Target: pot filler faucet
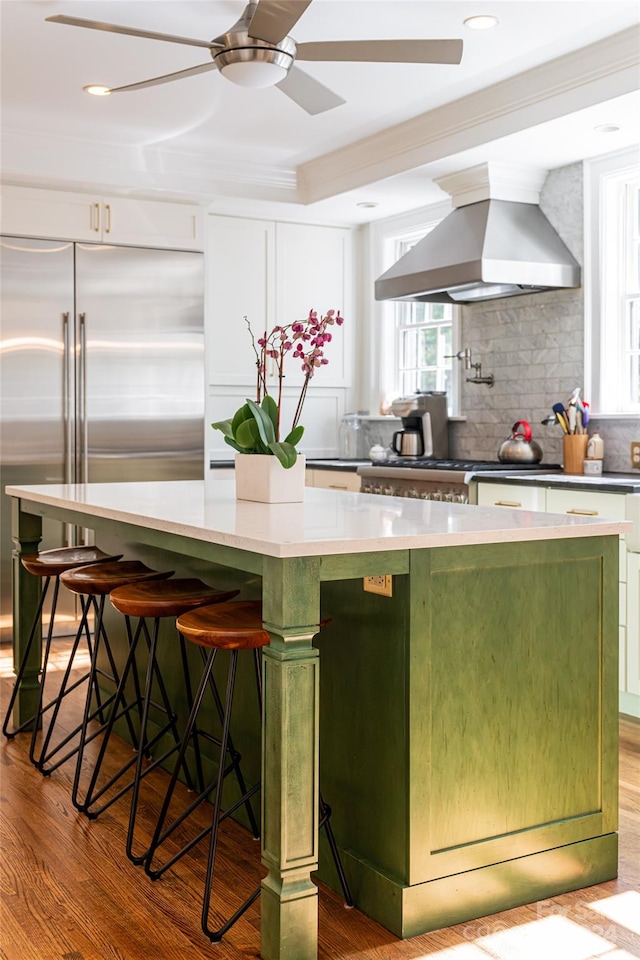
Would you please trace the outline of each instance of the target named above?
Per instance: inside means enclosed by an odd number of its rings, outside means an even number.
[[[471,348],[465,348],[452,355],[446,355],[446,358],[455,358],[464,361],[464,369],[469,370],[473,369],[475,372],[475,376],[465,378],[467,382],[477,384],[485,384],[492,388],[494,381],[494,374],[482,377],[481,367],[481,363],[472,363]]]

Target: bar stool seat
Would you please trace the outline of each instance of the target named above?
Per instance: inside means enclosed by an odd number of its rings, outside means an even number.
[[[159,572],[153,570],[140,561],[117,560],[111,563],[107,562],[85,566],[63,572],[60,576],[61,581],[70,591],[78,594],[98,596],[104,597],[116,588],[136,581],[166,579],[173,575],[173,571],[165,572]]]
[[[80,566],[118,560],[121,555],[114,556],[106,553],[93,544],[80,546],[56,548],[20,558],[21,563],[28,572],[43,581],[39,602],[17,673],[15,682],[2,727],[3,734],[9,739],[26,729],[31,729],[31,741],[29,755],[31,762],[38,766],[47,755],[48,746],[54,733],[59,712],[65,697],[90,678],[88,671],[73,683],[69,683],[79,645],[84,634],[91,656],[91,641],[87,621],[87,611],[84,600],[81,601],[82,611],[80,626],[68,655],[66,668],[57,695],[45,704],[45,689],[58,600],[61,574]],[[10,731],[9,726],[16,699],[28,665],[31,652],[37,634],[48,589],[52,578],[54,579],[54,590],[46,639],[39,672],[40,688],[35,713],[17,727]],[[36,739],[43,722],[43,717],[51,711],[47,730],[43,737],[39,753],[36,758]]]
[[[43,774],[48,775],[72,757],[76,756],[76,765],[71,798],[76,809],[83,810],[83,804],[79,799],[79,785],[87,745],[107,730],[111,730],[116,719],[124,718],[133,744],[137,747],[137,737],[131,717],[131,712],[140,706],[139,677],[134,673],[135,697],[129,700],[121,686],[121,678],[104,623],[104,607],[105,599],[112,589],[125,584],[142,580],[170,578],[174,571],[157,572],[138,560],[119,560],[75,568],[60,574],[60,581],[72,592],[91,599],[96,606],[96,614],[89,685],[82,722],[69,736],[69,740],[79,734],[79,742],[52,766],[41,768]],[[103,701],[99,694],[98,677],[104,677],[116,689]],[[101,721],[99,728],[88,734],[89,722],[97,718]],[[100,665],[100,656],[103,649],[110,669],[106,670]],[[92,710],[92,694],[96,690],[96,708]]]
[[[22,565],[33,575],[41,577],[48,577],[57,576],[73,568],[109,561],[118,561],[122,555],[111,555],[107,554],[95,545],[56,548],[21,558]]]
[[[125,616],[129,640],[129,655],[121,676],[121,687],[124,688],[135,659],[140,639],[144,635],[147,644],[148,656],[136,765],[135,776],[100,808],[92,810],[93,804],[133,765],[131,760],[94,795],[93,791],[103,754],[98,758],[83,810],[93,819],[131,788],[132,792],[126,848],[127,856],[135,863],[141,864],[149,853],[146,848],[142,854],[135,854],[133,850],[135,827],[141,781],[150,773],[168,759],[182,744],[173,723],[174,744],[143,771],[143,759],[151,750],[164,731],[149,740],[147,733],[150,708],[154,705],[152,695],[154,678],[162,689],[163,685],[157,662],[157,654],[160,620],[167,617],[174,618],[198,606],[220,604],[238,595],[239,589],[219,590],[194,577],[172,580],[136,582],[117,587],[110,594],[110,600],[114,608]],[[183,636],[178,633],[188,705],[191,711],[193,697],[189,665]],[[204,782],[198,730],[194,730],[193,743],[199,784],[202,788]],[[234,764],[241,791],[247,791],[239,766],[239,754]],[[183,767],[188,785],[193,786],[186,762]],[[139,618],[139,622],[135,633],[131,628],[131,617]],[[154,620],[153,634],[148,633],[147,619]],[[213,694],[219,700],[217,688]],[[108,729],[104,743],[110,734]]]
[[[210,834],[208,859],[201,917],[201,930],[213,942],[220,942],[232,926],[256,900],[260,894],[260,885],[221,926],[214,930],[209,925],[210,905],[219,825],[261,787],[259,782],[226,809],[222,811],[222,796],[238,655],[240,650],[253,650],[259,704],[262,709],[262,688],[260,662],[260,650],[270,643],[270,634],[262,627],[262,604],[256,601],[235,601],[219,607],[203,606],[179,616],[176,624],[179,633],[202,649],[205,668],[183,738],[182,746],[160,814],[145,864],[145,870],[152,879],[157,879],[171,866],[205,837]],[[153,862],[157,850],[203,799],[211,793],[214,784],[210,784],[188,808],[165,829],[164,825],[177,780],[181,758],[184,754],[192,728],[196,721],[207,681],[213,667],[216,655],[219,650],[230,651],[230,659],[221,743],[221,754],[216,782],[211,826],[204,830],[161,866],[154,869]],[[353,902],[330,823],[331,809],[319,794],[319,826],[324,828],[343,891],[346,907],[353,907]]]

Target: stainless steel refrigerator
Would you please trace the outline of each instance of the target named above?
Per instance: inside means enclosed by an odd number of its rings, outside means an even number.
[[[4,237],[0,238],[1,326],[0,357],[0,470],[2,513],[0,572],[0,626],[4,640],[11,636],[11,536],[10,503],[3,490],[6,484],[183,479],[201,479],[204,474],[204,400],[203,257],[200,253]],[[63,545],[73,532],[59,524],[44,523],[42,549]]]

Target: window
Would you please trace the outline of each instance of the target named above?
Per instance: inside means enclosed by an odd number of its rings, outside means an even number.
[[[592,412],[596,414],[640,414],[640,168],[638,150],[631,150],[601,158],[588,166],[588,201],[592,210],[586,235],[591,238],[591,278],[586,315],[587,368],[591,373]]]
[[[449,415],[458,413],[458,363],[451,358],[458,349],[458,310],[453,305],[407,301],[390,301],[385,306],[384,322],[386,327],[384,369],[384,392],[388,399],[421,391],[447,391]],[[385,269],[393,264],[440,222],[436,220],[396,236],[387,236],[384,245]],[[389,337],[389,327],[393,333]]]

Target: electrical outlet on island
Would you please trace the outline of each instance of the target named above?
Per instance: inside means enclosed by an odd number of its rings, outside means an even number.
[[[631,441],[631,465],[632,469],[640,469],[640,441]]]
[[[392,575],[385,575],[381,576],[363,577],[363,587],[364,591],[378,594],[389,597],[392,596]]]

